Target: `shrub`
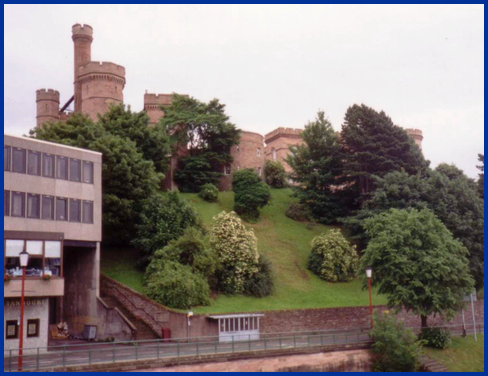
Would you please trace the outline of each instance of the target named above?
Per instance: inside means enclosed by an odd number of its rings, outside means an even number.
[[[200,229],[191,227],[186,229],[180,238],[171,242],[165,247],[155,252],[149,265],[146,270],[146,276],[153,274],[162,268],[163,264],[169,261],[175,262],[192,267],[193,271],[198,273],[207,278],[212,277],[216,270],[218,262],[215,253],[210,247],[208,243],[208,239],[203,235]]]
[[[215,185],[211,184],[207,184],[203,185],[199,193],[198,194],[199,197],[206,201],[211,202],[216,202],[218,198],[218,193],[219,193],[218,189]]]
[[[178,309],[188,309],[195,306],[202,305],[210,305],[210,289],[208,284],[204,277],[197,273],[193,272],[190,266],[184,265],[171,261],[167,261],[160,264],[158,269],[149,275],[146,279],[144,289],[144,293],[150,298],[161,304]]]
[[[286,216],[296,221],[309,221],[310,219],[310,215],[306,207],[303,205],[299,203],[291,203],[285,213]]]
[[[359,266],[359,258],[357,254],[355,246],[351,246],[347,240],[343,236],[339,230],[331,230],[329,233],[320,235],[314,238],[311,243],[312,249],[309,259],[308,268],[313,272],[323,279],[330,282],[345,282],[349,281],[355,277]]]
[[[140,261],[142,265],[146,265],[155,251],[163,248],[171,241],[180,238],[187,227],[196,227],[203,228],[201,224],[197,213],[194,208],[175,191],[164,195],[159,193],[152,196],[143,202],[143,208],[140,220],[136,227],[136,236],[132,243],[136,248],[142,252],[142,256]]]
[[[235,173],[233,177],[233,190],[235,194],[234,211],[245,220],[254,220],[258,219],[260,214],[259,209],[264,206],[269,202],[271,196],[269,187],[266,185],[252,169],[243,169]]]
[[[259,271],[249,279],[245,281],[244,286],[244,294],[257,297],[264,297],[272,294],[274,287],[274,278],[272,270],[271,263],[264,255],[260,255],[259,262],[257,266]]]
[[[265,180],[268,185],[274,188],[284,188],[286,185],[286,176],[285,169],[283,165],[280,161],[275,161],[267,160],[264,168]]]
[[[411,372],[418,371],[421,366],[420,357],[422,354],[422,341],[416,341],[416,337],[412,330],[408,328],[394,317],[387,314],[378,314],[375,312],[374,319],[375,327],[369,334],[374,340],[372,351],[377,356],[373,364],[373,372]]]
[[[429,347],[440,349],[445,349],[451,346],[452,344],[451,334],[449,330],[444,328],[432,328],[426,327],[422,329],[419,335],[419,339],[425,341],[425,345]]]
[[[224,211],[214,218],[215,222],[210,235],[210,245],[215,251],[220,263],[220,267],[217,274],[219,289],[225,293],[229,294],[242,293],[244,290],[244,283],[259,271],[259,256],[257,246],[257,239],[252,229],[248,231],[238,216],[234,212],[228,213]]]

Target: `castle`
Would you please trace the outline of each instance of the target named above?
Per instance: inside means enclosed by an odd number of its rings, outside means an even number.
[[[126,83],[124,67],[111,62],[100,62],[91,60],[91,45],[93,41],[93,28],[88,25],[74,24],[72,28],[72,38],[74,45],[74,95],[60,108],[60,95],[58,91],[51,89],[42,89],[36,91],[37,115],[37,127],[48,121],[64,121],[70,117],[73,112],[66,111],[74,101],[74,113],[84,113],[97,121],[97,115],[105,113],[111,104],[123,103],[123,91]],[[231,188],[231,174],[239,169],[248,168],[254,169],[262,177],[266,160],[282,161],[287,173],[291,172],[291,168],[286,164],[285,159],[289,151],[289,147],[303,142],[300,136],[301,129],[286,128],[280,127],[265,135],[241,130],[241,140],[239,145],[231,148],[233,163],[228,166],[223,166],[223,176],[220,183],[220,189],[227,190]],[[172,104],[172,94],[155,94],[145,92],[144,97],[144,111],[148,113],[150,127],[154,125],[164,116],[163,108]],[[162,185],[167,189],[174,189],[173,177],[177,156],[172,156],[170,168]],[[412,137],[420,149],[423,137],[422,131],[417,129],[406,129],[407,133]]]

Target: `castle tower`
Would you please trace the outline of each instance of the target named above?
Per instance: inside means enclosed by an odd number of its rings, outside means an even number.
[[[36,95],[37,113],[36,117],[37,121],[37,127],[42,127],[42,124],[48,121],[54,122],[59,120],[60,93],[58,91],[51,89],[41,89],[36,91]]]
[[[98,119],[97,115],[107,112],[111,103],[118,104],[123,102],[123,91],[125,84],[125,68],[119,65],[109,62],[89,62],[79,68],[78,82],[81,89],[81,112],[87,114],[95,121]]]
[[[154,94],[145,92],[144,97],[144,111],[146,111],[149,117],[149,125],[152,126],[156,125],[159,121],[164,115],[164,113],[161,109],[161,106],[165,107],[171,105],[172,101],[172,94]]]
[[[74,92],[75,112],[81,112],[82,110],[81,88],[79,78],[80,67],[91,61],[91,44],[93,40],[93,27],[87,25],[76,24],[72,26],[72,39],[74,43]]]
[[[287,174],[293,171],[285,161],[285,160],[289,152],[289,147],[293,145],[299,145],[303,143],[303,141],[300,135],[303,130],[301,129],[288,128],[280,127],[265,135],[266,151],[266,159],[269,160],[280,161],[283,165]]]
[[[413,129],[409,128],[411,129],[405,129],[408,135],[413,138],[415,142],[421,151],[422,151],[422,146],[423,134],[421,130],[417,129]]]

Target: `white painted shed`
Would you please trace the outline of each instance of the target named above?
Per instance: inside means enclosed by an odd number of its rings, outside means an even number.
[[[265,315],[253,313],[251,314],[240,314],[218,315],[209,316],[210,319],[218,320],[219,334],[219,341],[223,342],[242,341],[255,340],[259,339],[260,329],[260,319]]]

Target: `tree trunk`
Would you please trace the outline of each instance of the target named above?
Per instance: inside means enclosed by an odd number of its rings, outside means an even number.
[[[427,316],[421,315],[421,328],[426,328],[427,326]]]

